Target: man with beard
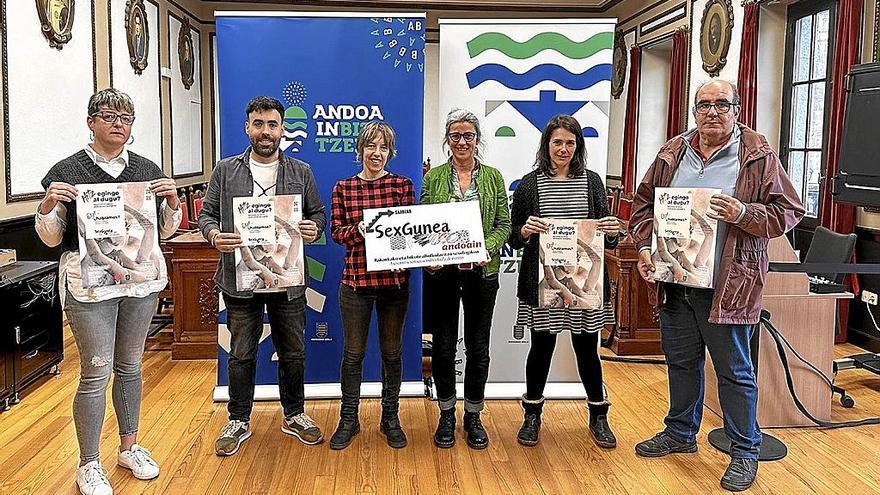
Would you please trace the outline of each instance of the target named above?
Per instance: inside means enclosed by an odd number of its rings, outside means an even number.
[[[278,357],[278,384],[284,416],[281,430],[308,445],[318,444],[324,439],[321,431],[304,411],[304,363],[305,285],[285,288],[238,291],[236,287],[234,251],[243,245],[233,225],[233,198],[284,195],[302,195],[303,219],[297,226],[304,241],[310,243],[318,239],[325,226],[325,209],[318,192],[312,171],[306,163],[287,156],[278,149],[283,132],[283,105],[276,99],[264,95],[251,99],[246,108],[247,121],[244,128],[252,145],[240,155],[223,159],[215,165],[199,219],[199,228],[209,243],[222,253],[215,280],[222,292],[227,312],[227,323],[231,336],[228,363],[229,389],[228,420],[215,444],[215,454],[222,456],[234,455],[252,433],[248,425],[253,404],[257,350],[263,327],[264,311],[268,312],[271,335]],[[306,264],[304,280],[308,282],[308,268]]]

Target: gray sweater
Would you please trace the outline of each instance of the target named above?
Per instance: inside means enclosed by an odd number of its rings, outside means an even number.
[[[254,180],[249,167],[249,157],[251,149],[250,147],[240,155],[229,157],[218,162],[214,168],[199,217],[199,228],[206,239],[210,230],[217,229],[226,233],[234,232],[232,205],[234,197],[249,197],[253,195]],[[316,185],[314,176],[308,164],[279,152],[280,156],[276,182],[275,195],[300,194],[303,200],[303,219],[315,221],[319,233],[323,232],[326,222],[325,208]],[[236,290],[234,253],[222,253],[215,277],[215,281],[224,293],[237,297],[252,297],[253,292],[241,292]],[[303,296],[306,286],[296,286],[287,289],[288,300]],[[308,262],[304,263],[306,285],[308,284]]]
[[[155,163],[148,159],[129,151],[129,162],[120,175],[115,178],[108,174],[95,163],[85,150],[81,150],[55,164],[41,181],[43,188],[47,189],[52,182],[63,182],[73,185],[84,184],[137,182],[146,182],[165,177],[162,171]],[[75,251],[79,249],[78,228],[76,213],[76,201],[65,204],[67,210],[66,223],[67,227],[63,235],[61,247],[63,251]],[[164,198],[157,195],[156,200],[157,212]]]

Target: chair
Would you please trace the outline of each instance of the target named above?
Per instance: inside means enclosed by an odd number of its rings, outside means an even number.
[[[851,263],[857,238],[855,233],[846,234],[838,233],[821,226],[816,229],[803,263]],[[840,284],[844,281],[845,274],[823,273],[811,273],[807,276],[821,278]]]

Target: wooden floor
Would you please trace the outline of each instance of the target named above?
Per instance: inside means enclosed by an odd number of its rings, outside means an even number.
[[[216,369],[214,361],[171,361],[169,352],[151,351],[145,356],[145,383],[140,443],[151,450],[163,470],[159,478],[145,483],[115,465],[116,427],[109,400],[101,443],[102,459],[117,494],[288,493],[300,494],[361,493],[561,494],[570,493],[673,494],[722,493],[717,482],[729,460],[706,443],[706,432],[721,425],[721,419],[706,410],[698,453],[651,460],[636,457],[632,446],[659,429],[668,403],[664,366],[605,363],[606,380],[613,403],[611,418],[620,446],[611,452],[596,447],[587,434],[584,404],[578,401],[554,401],[546,406],[540,446],[523,448],[514,439],[523,414],[517,401],[489,401],[483,418],[492,442],[486,451],[470,450],[460,434],[457,446],[444,451],[433,446],[431,438],[438,416],[435,403],[420,399],[402,400],[402,421],[409,436],[410,446],[399,451],[388,448],[378,430],[379,403],[368,400],[361,413],[363,433],[343,452],[330,451],[326,443],[311,448],[280,432],[281,413],[278,404],[257,404],[251,421],[255,434],[236,456],[221,459],[213,454],[213,440],[226,419],[225,405],[211,402]],[[0,494],[75,494],[74,472],[78,454],[70,408],[79,367],[76,349],[68,333],[62,375],[50,378],[10,411],[0,414]],[[880,494],[880,426],[836,430],[794,429],[772,431],[789,446],[789,455],[782,461],[761,464],[758,481],[750,493]],[[847,411],[835,403],[833,416],[839,420],[880,414],[880,378],[863,372],[847,371],[837,381],[851,392],[858,405]],[[329,436],[338,419],[337,401],[308,401],[307,410]],[[856,348],[844,345],[837,348],[838,355],[856,352]]]

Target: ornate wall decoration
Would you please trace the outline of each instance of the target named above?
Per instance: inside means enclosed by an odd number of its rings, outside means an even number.
[[[700,51],[704,70],[712,77],[717,77],[727,62],[727,58],[732,36],[732,29],[734,20],[732,0],[709,0],[706,5],[702,17],[700,31]]]
[[[614,39],[611,90],[612,98],[619,99],[623,91],[627,75],[627,48],[622,30],[616,30]]]
[[[200,310],[199,321],[202,325],[217,325],[217,315],[219,300],[219,291],[213,279],[204,279],[199,281],[198,301]]]
[[[48,41],[51,47],[59,49],[63,48],[63,45],[70,41],[72,37],[71,33],[74,20],[75,6],[75,0],[36,0],[36,6],[41,26],[42,33]]]
[[[880,62],[880,0],[876,0],[875,10],[874,27],[873,46],[874,44],[873,53],[873,62]]]
[[[195,67],[193,42],[190,23],[188,18],[184,18],[178,34],[178,50],[179,64],[182,81],[185,88],[189,90],[193,84],[194,80],[194,69]]]
[[[140,75],[148,65],[149,45],[150,41],[149,36],[148,22],[144,7],[143,0],[126,0],[125,21],[127,43],[130,62],[136,74]]]

